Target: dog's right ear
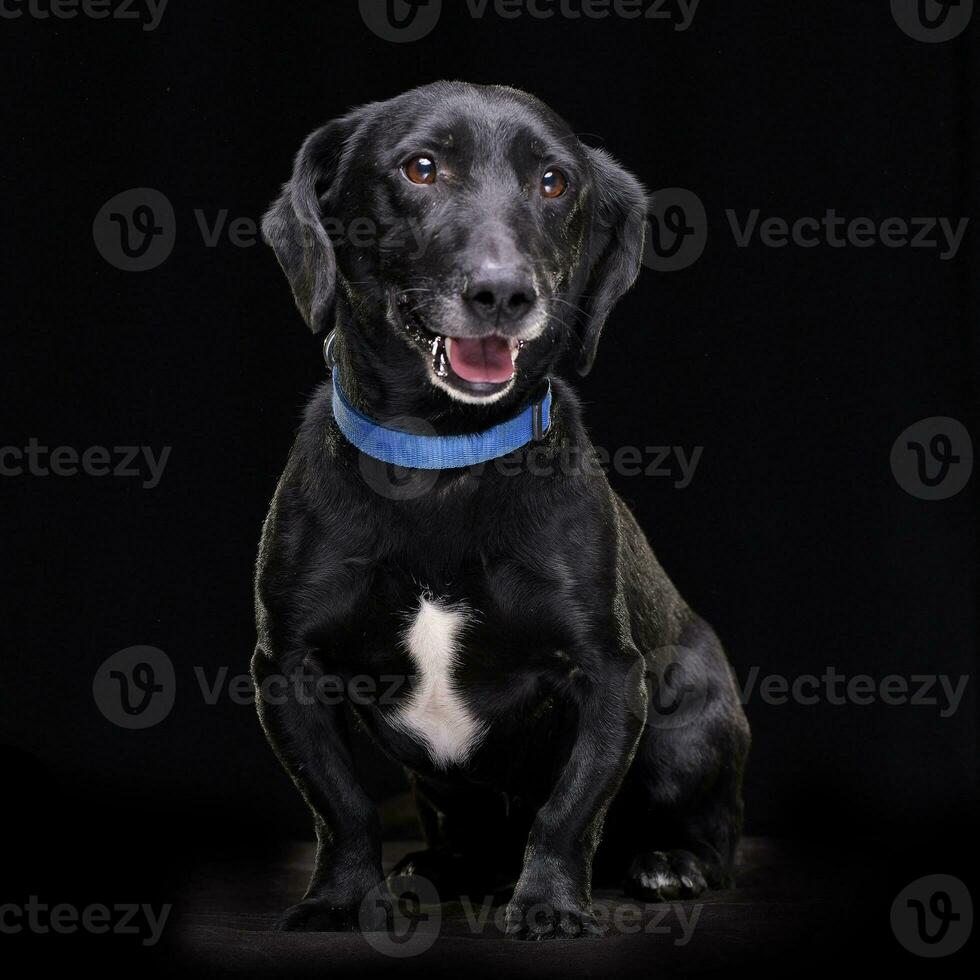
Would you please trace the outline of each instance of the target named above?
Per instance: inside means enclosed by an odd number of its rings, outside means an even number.
[[[336,286],[336,261],[333,246],[321,220],[321,206],[335,188],[341,158],[345,143],[353,134],[356,124],[352,115],[328,123],[309,135],[296,155],[291,179],[283,186],[282,193],[262,219],[262,237],[273,249],[290,283],[297,306],[308,326],[315,334],[329,328]]]

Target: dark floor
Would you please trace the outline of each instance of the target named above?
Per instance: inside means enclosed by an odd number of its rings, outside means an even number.
[[[711,893],[692,901],[647,906],[625,900],[619,892],[599,890],[594,899],[608,929],[601,938],[524,943],[505,938],[497,925],[502,910],[475,896],[472,902],[427,906],[415,930],[400,942],[386,934],[328,933],[306,934],[270,932],[279,912],[302,896],[312,863],[313,845],[292,845],[278,861],[223,863],[200,869],[189,882],[175,914],[176,955],[186,970],[207,975],[238,974],[254,975],[369,976],[388,971],[429,976],[670,976],[692,973],[729,971],[735,965],[766,967],[796,976],[818,966],[855,965],[858,957],[880,964],[902,953],[887,933],[888,905],[872,899],[853,863],[838,852],[807,857],[794,847],[754,837],[743,842],[737,889]],[[387,863],[419,845],[394,844],[386,846]]]

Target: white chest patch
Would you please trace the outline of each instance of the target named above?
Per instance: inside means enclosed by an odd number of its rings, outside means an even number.
[[[417,669],[416,685],[409,702],[391,718],[392,725],[424,741],[434,763],[440,767],[463,762],[484,734],[485,726],[474,718],[452,684],[452,675],[457,655],[459,639],[467,623],[468,611],[464,605],[449,605],[423,595],[414,619],[404,633],[403,642]]]

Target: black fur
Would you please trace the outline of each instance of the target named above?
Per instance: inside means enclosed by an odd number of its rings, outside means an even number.
[[[730,884],[742,817],[741,780],[750,737],[726,658],[713,631],[687,607],[656,560],[633,517],[597,468],[566,465],[572,448],[584,459],[591,447],[573,391],[553,373],[566,349],[589,371],[606,317],[639,272],[646,202],[641,185],[605,153],[582,145],[563,121],[534,98],[510,89],[439,82],[355,111],[311,134],[297,157],[294,174],[262,225],[286,272],[303,316],[316,332],[336,326],[338,359],[348,397],[379,421],[412,416],[444,434],[479,430],[514,415],[553,377],[553,423],[541,444],[516,453],[508,465],[408,475],[404,492],[376,492],[378,472],[336,430],[326,385],[313,396],[264,528],[257,573],[258,644],[252,667],[255,680],[374,677],[379,695],[391,687],[381,678],[413,675],[401,636],[423,590],[474,612],[461,643],[453,682],[487,732],[467,762],[440,769],[417,739],[393,727],[389,718],[412,689],[411,678],[395,695],[396,704],[302,697],[292,682],[282,697],[259,697],[260,718],[272,745],[313,811],[319,847],[309,892],[280,920],[283,929],[356,928],[360,900],[382,882],[379,821],[352,765],[346,732],[351,713],[410,774],[430,846],[401,867],[429,877],[442,892],[482,894],[517,879],[506,918],[515,936],[574,935],[590,931],[591,872],[616,875],[636,897],[658,901]],[[466,336],[483,330],[453,306],[471,267],[488,253],[527,263],[537,274],[547,326],[521,349],[515,383],[493,402],[462,402],[432,380],[428,343],[453,316]],[[404,158],[421,151],[435,155],[447,174],[436,186],[416,186],[398,170]],[[570,180],[566,194],[548,201],[535,190],[544,166],[559,166]],[[345,226],[363,216],[371,219],[382,240],[356,241]],[[426,244],[421,250],[405,240],[406,227]]]

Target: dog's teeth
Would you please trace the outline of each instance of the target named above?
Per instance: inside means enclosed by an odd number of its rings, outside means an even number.
[[[433,354],[435,358],[435,363],[434,368],[438,377],[445,377],[448,375],[448,363],[449,347],[452,342],[452,338],[445,338],[438,336],[433,343]]]
[[[431,343],[431,352],[434,357],[437,354],[439,349],[439,345],[442,338],[438,336],[435,336]]]

